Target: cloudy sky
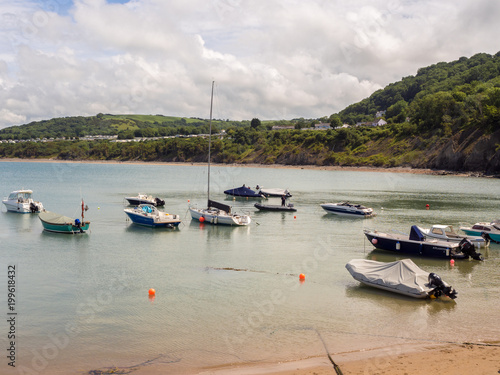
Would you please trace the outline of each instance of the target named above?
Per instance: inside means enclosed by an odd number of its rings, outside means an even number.
[[[368,96],[376,90],[409,75],[415,75],[418,68],[483,52],[494,54],[500,50],[500,2],[492,0],[157,0],[0,0],[0,128],[56,117],[94,115],[98,113],[129,114],[155,114],[209,118],[210,82],[216,81],[216,104],[213,117],[234,120],[312,118],[328,116]]]

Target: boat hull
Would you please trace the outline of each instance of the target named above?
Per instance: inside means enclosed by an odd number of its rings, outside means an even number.
[[[70,224],[60,224],[52,223],[41,220],[44,230],[50,232],[68,234],[76,234],[85,233],[89,229],[90,223],[86,222],[80,227]]]
[[[257,203],[253,205],[260,210],[265,211],[280,211],[284,212],[288,211],[293,212],[297,211],[297,209],[293,207],[289,206],[273,205],[264,205]]]
[[[175,215],[167,215],[173,218],[168,218],[161,220],[155,220],[154,217],[138,214],[125,210],[125,212],[130,219],[133,223],[138,225],[150,227],[165,227],[167,228],[176,227],[180,224],[181,220]]]
[[[363,209],[358,209],[344,206],[335,204],[321,204],[321,206],[327,213],[336,215],[341,216],[348,217],[369,218],[375,216],[375,214],[372,209],[367,208]]]
[[[389,237],[384,233],[368,231],[365,231],[365,235],[375,248],[402,254],[426,257],[464,259],[469,257],[462,253],[461,253],[457,244],[451,243],[432,241],[415,241],[407,239]]]
[[[216,225],[243,226],[249,225],[251,222],[251,218],[246,215],[236,215],[228,214],[224,212],[216,210],[199,209],[195,208],[189,208],[191,215],[192,219],[205,223]]]

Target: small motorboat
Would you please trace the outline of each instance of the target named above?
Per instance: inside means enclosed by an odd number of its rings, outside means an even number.
[[[154,205],[150,204],[141,204],[133,208],[124,209],[124,211],[133,223],[139,225],[153,227],[164,227],[171,228],[176,227],[182,222],[179,215],[165,213],[158,210]]]
[[[327,213],[332,214],[344,216],[365,218],[369,218],[376,215],[372,208],[369,208],[359,204],[352,204],[346,201],[345,202],[335,203],[325,203],[320,205]]]
[[[40,220],[45,231],[53,232],[58,233],[73,234],[84,233],[89,229],[90,223],[89,221],[84,221],[79,219],[75,219],[52,212],[48,211],[42,211],[38,216]]]
[[[217,225],[246,226],[251,223],[251,218],[249,215],[233,213],[231,206],[208,199],[207,208],[189,207],[192,219],[193,220],[197,220],[201,223],[207,223]]]
[[[410,259],[405,259],[387,263],[363,259],[354,259],[347,263],[345,267],[350,273],[354,279],[366,285],[419,299],[428,298],[436,298],[442,296],[447,296],[452,299],[457,298],[457,293],[451,286],[446,283],[436,274],[427,272],[421,269]]]
[[[240,186],[242,187],[230,189],[224,191],[225,194],[237,197],[258,198],[262,198],[266,197],[264,195],[254,191],[248,187],[244,185]]]
[[[473,236],[481,236],[490,240],[496,243],[500,243],[500,220],[496,220],[489,223],[485,222],[480,222],[476,223],[472,226],[461,226],[460,229],[461,230],[468,235]]]
[[[156,197],[152,197],[151,195],[143,194],[138,194],[137,196],[133,197],[125,197],[125,198],[129,203],[129,205],[137,206],[141,204],[149,204],[153,205],[157,207],[160,207],[165,205],[165,201],[163,199]]]
[[[424,228],[418,227],[423,235],[428,239],[435,239],[450,242],[459,242],[466,238],[470,241],[477,247],[487,247],[490,242],[488,238],[484,238],[481,236],[471,236],[463,235],[456,233],[451,225],[434,225],[430,228]]]
[[[35,213],[43,211],[43,205],[41,202],[33,200],[32,196],[33,190],[26,190],[22,189],[11,192],[9,196],[1,202],[6,206],[7,210],[11,212],[24,213]]]
[[[375,248],[398,253],[418,256],[455,259],[469,259],[469,257],[478,260],[482,260],[482,255],[476,251],[475,247],[468,239],[464,239],[460,242],[449,242],[433,239],[426,239],[418,227],[413,224],[409,235],[401,233],[387,233],[369,229],[364,229],[364,234],[370,242]]]
[[[259,203],[255,203],[254,206],[258,209],[264,211],[290,211],[294,212],[297,211],[297,210],[292,203],[288,203],[287,205],[264,205]]]
[[[287,189],[273,188],[265,188],[257,186],[256,188],[259,192],[261,194],[265,196],[266,197],[280,197],[284,196],[287,198],[292,197],[292,195]]]

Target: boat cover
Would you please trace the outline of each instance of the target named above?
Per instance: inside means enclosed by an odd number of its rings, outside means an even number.
[[[225,190],[224,193],[229,195],[245,197],[253,197],[260,198],[263,196],[262,195],[243,185],[242,187],[231,189]]]
[[[422,233],[419,227],[415,225],[414,224],[411,228],[409,239],[409,240],[418,241],[425,241],[425,237]]]
[[[49,211],[39,212],[39,218],[44,221],[49,223],[56,224],[73,224],[75,219],[52,212]]]
[[[231,206],[220,203],[215,201],[209,200],[208,201],[208,208],[214,208],[227,212],[229,215],[231,212]]]
[[[432,291],[436,287],[429,285],[428,281],[429,273],[420,269],[410,258],[388,263],[362,259],[354,259],[346,264],[346,268],[350,272],[354,279],[367,284],[384,289],[390,289],[398,293],[404,294],[418,298],[426,296],[428,292]]]

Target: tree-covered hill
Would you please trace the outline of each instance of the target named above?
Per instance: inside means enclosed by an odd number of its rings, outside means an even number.
[[[266,164],[359,166],[432,168],[456,171],[474,171],[500,176],[500,52],[495,55],[480,54],[448,63],[442,62],[419,70],[415,76],[406,77],[329,117],[307,120],[303,119],[268,121],[213,121],[214,130],[226,129],[226,136],[222,139],[213,139],[212,161],[224,163],[257,163]],[[47,142],[20,142],[0,143],[0,157],[37,158],[54,158],[64,160],[128,160],[194,162],[207,160],[208,140],[202,137],[184,138],[168,138],[136,142],[119,142],[125,139],[185,134],[208,134],[208,120],[160,116],[126,115],[118,116],[99,114],[97,116],[54,119],[0,130],[0,139],[67,138],[63,141]],[[118,135],[118,142],[107,140],[91,141],[77,139],[82,135]],[[318,122],[330,122],[332,127],[327,130],[305,130]],[[376,116],[382,117],[387,124],[381,126],[372,126]],[[272,130],[272,125],[279,125],[281,129],[292,124],[295,130]],[[360,122],[364,122],[364,126],[355,126]],[[352,127],[341,126],[347,123]]]

